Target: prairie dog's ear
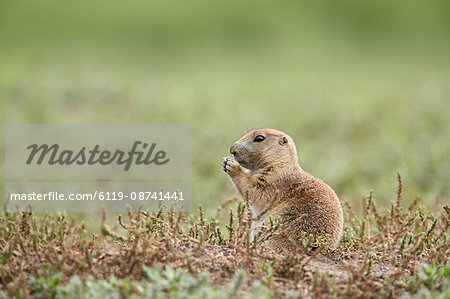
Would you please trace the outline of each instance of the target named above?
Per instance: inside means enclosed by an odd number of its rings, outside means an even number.
[[[282,136],[281,138],[280,136],[279,143],[281,145],[283,145],[288,143],[288,140],[286,136]]]

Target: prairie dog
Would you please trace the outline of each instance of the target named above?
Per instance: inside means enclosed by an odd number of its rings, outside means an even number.
[[[304,233],[328,238],[330,248],[336,248],[340,240],[343,228],[343,212],[338,198],[334,191],[321,180],[302,170],[298,162],[297,151],[293,139],[283,132],[273,129],[256,129],[250,131],[232,145],[230,151],[233,157],[224,157],[222,163],[223,169],[231,178],[237,190],[251,209],[253,216],[252,234],[258,232],[258,226],[265,225],[270,214],[273,218],[281,217],[281,227],[267,242],[272,249],[279,250],[289,250],[300,244],[300,239]],[[241,167],[247,168],[245,172]]]

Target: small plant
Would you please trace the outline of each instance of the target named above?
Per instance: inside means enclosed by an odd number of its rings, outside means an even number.
[[[239,269],[234,275],[229,285],[227,293],[228,293],[229,298],[232,298],[237,295],[239,290],[241,287],[245,282],[246,277],[246,273],[245,270],[241,269]]]
[[[272,280],[274,276],[274,270],[273,272],[276,262],[277,261],[270,261],[272,262],[268,262],[265,264],[263,266],[264,271],[267,273],[267,285],[270,285],[270,283]]]

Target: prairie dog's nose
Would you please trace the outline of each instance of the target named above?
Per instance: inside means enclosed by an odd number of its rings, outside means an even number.
[[[236,143],[234,144],[230,147],[230,153],[233,155],[235,155],[237,151],[237,145]]]

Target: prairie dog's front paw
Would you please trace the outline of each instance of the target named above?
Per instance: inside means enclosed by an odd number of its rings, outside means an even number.
[[[222,164],[223,168],[224,171],[231,176],[237,172],[242,171],[242,170],[238,162],[231,157],[224,157],[223,160]]]

